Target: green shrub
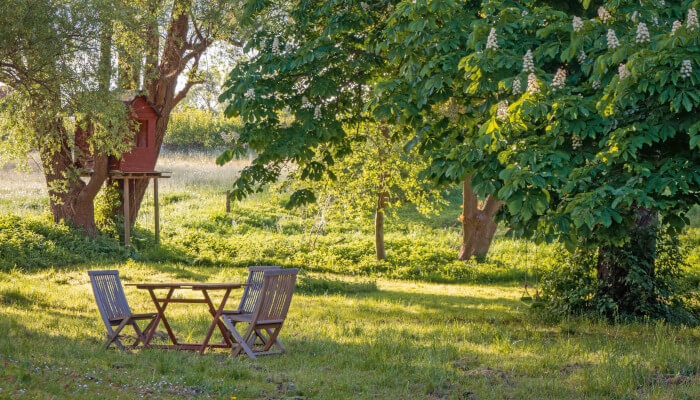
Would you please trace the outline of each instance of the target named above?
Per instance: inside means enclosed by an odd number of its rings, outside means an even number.
[[[171,116],[163,143],[167,147],[188,147],[217,148],[225,146],[227,139],[233,135],[239,130],[240,124],[238,121],[226,118],[222,115],[215,114],[206,110],[187,108],[176,110]]]
[[[111,260],[124,260],[128,253],[121,247],[116,239],[105,236],[101,236],[93,239],[84,237],[82,232],[65,224],[56,224],[46,215],[40,218],[20,217],[13,215],[0,215],[0,270],[8,270],[14,268],[29,270]]]
[[[629,272],[626,277],[627,284],[630,288],[628,304],[619,304],[601,290],[601,284],[596,277],[597,251],[579,251],[575,253],[561,252],[557,254],[555,266],[544,271],[541,282],[541,286],[533,308],[542,312],[546,316],[560,317],[582,315],[600,316],[615,319],[632,320],[642,318],[660,319],[675,323],[698,324],[700,315],[693,303],[693,281],[685,276],[690,269],[685,263],[687,259],[686,246],[681,245],[677,237],[669,235],[663,235],[658,239],[656,247],[656,261],[653,275],[637,272],[640,268],[636,259],[632,258],[626,261]]]

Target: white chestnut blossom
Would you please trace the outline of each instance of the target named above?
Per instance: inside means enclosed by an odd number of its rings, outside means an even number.
[[[512,84],[512,94],[514,95],[518,95],[522,93],[522,84],[519,78],[516,77],[513,81]]]
[[[689,8],[686,23],[686,28],[687,30],[692,32],[696,29],[700,28],[700,26],[698,23],[698,19],[697,12],[695,8]]]
[[[318,120],[319,119],[320,119],[322,115],[321,112],[321,107],[322,106],[318,105],[315,107],[314,114],[314,119]]]
[[[313,107],[306,96],[303,96],[301,100],[301,107],[302,109],[309,108]]]
[[[587,57],[586,53],[582,50],[580,50],[580,52],[578,56],[577,57],[578,62],[581,64],[587,59]]]
[[[272,44],[272,53],[276,55],[278,55],[280,52],[280,45],[279,38],[277,37],[275,37]]]
[[[244,98],[249,100],[255,97],[255,92],[253,88],[251,88],[247,90],[244,95]]]
[[[634,11],[631,16],[631,20],[634,22],[637,22],[638,11]]]
[[[635,42],[639,44],[645,43],[650,41],[650,37],[648,29],[645,23],[641,22],[637,25],[637,26]]]
[[[683,60],[680,70],[681,77],[685,78],[689,78],[691,76],[692,70],[692,65],[690,60]]]
[[[607,36],[606,34],[608,48],[612,49],[616,49],[620,45],[617,37],[613,29],[608,29]]]
[[[522,15],[523,17],[528,15],[528,11],[527,10],[523,10],[521,13],[521,17]]]
[[[369,5],[367,3],[363,2],[361,2],[361,6],[364,11],[365,9],[365,11],[369,9]]]
[[[581,147],[582,147],[582,140],[580,136],[576,133],[575,132],[572,136],[572,148],[575,150]]]
[[[531,72],[528,76],[527,85],[527,92],[533,94],[535,94],[540,92],[539,83],[535,74]]]
[[[591,83],[592,88],[596,90],[600,89],[601,85],[601,82],[598,80],[593,80]]]
[[[580,17],[576,16],[573,17],[572,25],[573,29],[575,32],[579,32],[583,27],[583,21]]]
[[[659,21],[657,16],[652,16],[652,22],[653,22],[655,26],[659,26]]]
[[[620,77],[621,80],[630,76],[630,72],[627,69],[625,64],[620,64],[618,68],[618,72]]]
[[[599,7],[598,11],[597,9],[598,15],[599,19],[600,18],[603,23],[607,23],[608,20],[612,17],[610,13],[603,7]]]
[[[291,40],[288,40],[286,44],[285,45],[285,50],[284,48],[285,53],[291,53],[293,50],[293,46]]]
[[[523,58],[523,72],[534,72],[535,68],[534,67],[534,61],[532,52],[528,49],[526,53]]]
[[[494,50],[498,49],[498,46],[496,34],[496,29],[492,27],[488,36],[486,45],[486,49]]]
[[[496,118],[501,121],[505,121],[507,118],[509,113],[508,108],[508,102],[504,100],[498,103],[498,105],[496,114]]]
[[[551,87],[552,91],[556,91],[564,88],[564,87],[566,83],[566,70],[562,68],[559,68],[555,74],[555,75],[551,84]]]
[[[671,35],[674,35],[676,31],[677,30],[682,27],[682,25],[681,21],[677,20],[675,20],[672,25],[671,31]]]

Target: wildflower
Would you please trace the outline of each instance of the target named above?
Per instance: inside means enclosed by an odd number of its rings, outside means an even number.
[[[607,44],[610,49],[614,49],[618,47],[619,47],[619,41],[613,29],[608,29],[607,36],[606,34],[607,40]]]
[[[627,69],[625,64],[620,64],[618,68],[618,72],[621,79],[623,79],[629,77],[630,75],[629,71]]]
[[[572,148],[575,150],[581,147],[582,147],[582,140],[580,136],[576,133],[575,132],[572,136]]]
[[[596,90],[600,89],[601,85],[600,81],[598,80],[593,80],[591,83],[592,88]]]
[[[579,32],[583,27],[583,21],[580,17],[576,16],[573,17],[572,25],[573,29],[575,32]]]
[[[581,64],[587,59],[587,57],[586,53],[582,50],[580,50],[580,52],[578,56],[577,57],[578,62]]]
[[[523,17],[528,15],[528,11],[527,10],[523,10],[521,13],[521,17],[522,15]]]
[[[322,106],[318,105],[315,107],[314,114],[314,119],[318,120],[319,119],[320,119],[322,115],[321,112],[321,107]]]
[[[637,25],[637,26],[635,42],[639,44],[645,43],[650,41],[650,37],[648,29],[645,23],[641,22]]]
[[[535,94],[540,92],[539,83],[535,74],[531,72],[528,76],[527,85],[527,92],[532,93],[530,94]]]
[[[307,108],[311,108],[312,106],[307,97],[305,96],[303,96],[301,102],[302,103],[301,108],[303,109]]]
[[[504,100],[499,102],[498,105],[496,114],[496,118],[501,121],[505,121],[507,119],[508,115],[508,102]]]
[[[522,84],[519,78],[516,77],[513,81],[512,84],[512,94],[514,95],[518,95],[522,93]]]
[[[603,23],[607,23],[607,21],[611,18],[612,18],[611,14],[603,7],[599,7],[597,11],[598,12],[598,16],[601,20]]]
[[[692,68],[691,61],[689,60],[683,60],[680,70],[681,77],[685,78],[689,78],[690,77],[692,72]]]
[[[280,47],[279,38],[277,37],[275,37],[272,44],[272,53],[276,55],[278,55],[280,52]]]
[[[687,30],[691,32],[700,27],[698,23],[698,19],[697,12],[695,8],[690,8],[688,11],[686,26]]]
[[[365,2],[361,2],[361,6],[363,10],[367,11],[369,9],[369,5],[366,3]]]
[[[255,97],[255,92],[253,88],[249,88],[244,95],[244,98],[249,100]]]
[[[534,72],[535,68],[534,67],[534,63],[533,56],[531,50],[528,49],[526,53],[523,58],[523,72]]]
[[[495,50],[498,49],[498,45],[496,35],[496,30],[495,28],[491,28],[490,32],[487,39],[486,48],[487,49]]]
[[[671,34],[672,35],[674,35],[676,30],[682,27],[682,25],[681,21],[677,20],[675,20],[672,25]]]
[[[566,73],[565,69],[561,68],[559,68],[555,74],[555,75],[551,84],[551,89],[554,91],[558,90],[563,89],[566,83]]]

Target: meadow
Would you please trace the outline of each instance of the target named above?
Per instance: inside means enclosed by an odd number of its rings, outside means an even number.
[[[161,156],[159,170],[173,171],[173,179],[161,181],[162,245],[156,245],[152,233],[152,195],[149,191],[135,228],[134,249],[122,250],[117,238],[106,236],[88,241],[66,226],[52,224],[46,210],[48,201],[42,176],[36,171],[21,175],[6,167],[0,170],[0,398],[25,399],[161,398],[270,399],[407,398],[436,399],[700,399],[700,328],[646,321],[612,323],[587,317],[549,319],[533,313],[521,298],[535,294],[540,275],[552,268],[562,247],[506,238],[500,231],[487,259],[465,263],[454,260],[459,246],[459,193],[447,193],[450,203],[439,215],[427,218],[406,207],[387,221],[387,261],[374,261],[370,220],[331,220],[317,233],[318,214],[312,209],[284,210],[284,191],[275,187],[232,206],[231,213],[225,213],[225,191],[245,161],[218,167],[213,163],[214,153],[205,151],[186,154],[170,152]],[[124,283],[151,281],[244,282],[248,266],[271,264],[302,268],[282,340],[289,353],[255,360],[215,351],[202,356],[183,352],[145,350],[129,354],[101,348],[105,332],[93,299],[86,270],[119,269]],[[178,305],[168,311],[174,330],[183,341],[201,338],[208,324],[206,309],[193,305]],[[700,278],[700,229],[696,214],[682,241],[687,251],[686,283],[698,289]],[[126,292],[134,312],[150,311],[153,307],[146,293],[127,286]]]

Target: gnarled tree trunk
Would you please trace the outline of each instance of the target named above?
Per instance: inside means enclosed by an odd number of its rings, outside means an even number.
[[[108,163],[106,156],[94,156],[92,160],[94,171],[87,184],[78,177],[82,168],[74,162],[67,140],[69,136],[61,119],[56,119],[38,129],[48,129],[54,132],[46,134],[59,138],[59,144],[43,148],[39,151],[48,188],[51,211],[56,222],[64,221],[69,222],[82,229],[90,236],[94,236],[98,233],[94,217],[94,199],[107,177]]]
[[[496,200],[493,195],[489,195],[486,200],[482,209],[479,209],[477,196],[473,191],[471,187],[471,176],[468,176],[463,183],[463,212],[460,218],[462,223],[462,244],[457,258],[464,261],[469,260],[472,256],[483,257],[487,254],[497,228],[497,224],[493,221],[493,217],[502,204],[502,201]]]
[[[200,57],[211,44],[208,39],[202,38],[197,44],[188,42],[189,17],[183,8],[173,7],[173,12],[160,61],[158,55],[159,41],[157,25],[146,27],[149,38],[149,47],[146,51],[146,60],[144,82],[148,100],[160,114],[157,120],[155,129],[157,157],[160,151],[172,111],[175,107],[186,95],[191,87],[200,82],[189,80],[180,91],[176,91],[178,79],[189,63],[193,63],[190,69],[196,71]],[[143,198],[148,187],[149,180],[135,180],[131,189],[129,213],[129,219],[132,223],[136,220]],[[181,0],[184,4],[188,1]]]

